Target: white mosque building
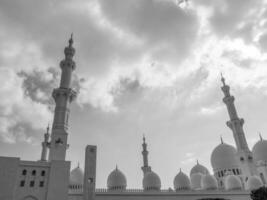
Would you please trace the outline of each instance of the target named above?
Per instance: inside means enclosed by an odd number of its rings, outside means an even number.
[[[214,172],[211,172],[204,166],[197,162],[192,168],[189,175],[183,173],[181,169],[178,174],[174,177],[173,184],[170,189],[161,189],[161,183],[160,176],[149,167],[147,144],[144,137],[142,147],[143,165],[141,168],[143,172],[143,181],[142,189],[135,189],[127,188],[127,179],[125,174],[117,167],[111,172],[107,178],[107,188],[101,189],[95,188],[96,172],[96,162],[97,150],[96,146],[88,145],[85,151],[85,166],[83,170],[80,166],[70,171],[70,161],[65,160],[66,152],[68,145],[67,141],[68,135],[68,123],[70,112],[70,104],[76,98],[76,93],[71,87],[71,82],[72,72],[76,67],[73,58],[75,51],[73,47],[73,40],[71,36],[69,44],[64,51],[66,58],[59,63],[62,71],[60,84],[59,88],[53,90],[52,95],[56,104],[53,124],[50,137],[49,128],[44,136],[44,140],[42,146],[41,159],[37,161],[27,161],[14,157],[0,157],[0,200],[116,200],[184,200],[198,200],[208,198],[216,198],[236,200],[250,200],[250,190],[256,189],[266,184],[267,178],[267,141],[260,136],[260,140],[256,143],[251,151],[248,146],[243,128],[244,120],[238,116],[234,103],[234,97],[230,93],[230,87],[225,83],[225,79],[222,77],[222,89],[224,96],[223,101],[226,105],[230,120],[227,122],[227,126],[232,130],[236,146],[232,146],[223,142],[214,148],[211,154],[211,164]]]

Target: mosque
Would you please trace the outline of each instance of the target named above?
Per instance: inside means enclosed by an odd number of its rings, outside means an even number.
[[[28,161],[15,157],[0,157],[0,200],[116,200],[196,200],[214,198],[237,200],[250,200],[250,190],[256,189],[266,184],[267,178],[267,140],[260,138],[251,151],[248,146],[243,128],[244,120],[238,116],[234,103],[235,98],[230,93],[230,88],[226,83],[223,77],[221,79],[222,83],[223,101],[226,105],[229,116],[229,120],[226,124],[232,130],[236,146],[232,146],[223,142],[214,148],[211,154],[211,164],[214,172],[211,172],[204,166],[197,162],[188,175],[181,171],[174,177],[173,184],[169,189],[162,189],[159,175],[153,171],[148,162],[148,152],[146,140],[143,138],[142,149],[143,165],[141,168],[143,172],[143,182],[142,189],[133,189],[127,188],[127,180],[125,174],[117,167],[111,172],[107,178],[107,188],[101,189],[95,188],[97,147],[92,145],[88,145],[85,150],[85,165],[84,170],[78,166],[70,172],[70,161],[65,161],[66,151],[68,148],[68,124],[70,112],[70,105],[77,95],[77,94],[71,87],[72,72],[76,67],[73,57],[75,53],[72,36],[69,41],[69,45],[64,50],[65,58],[60,62],[61,74],[60,87],[53,90],[52,95],[55,101],[54,120],[50,136],[49,128],[44,135],[44,140],[42,143],[41,159],[37,161]]]

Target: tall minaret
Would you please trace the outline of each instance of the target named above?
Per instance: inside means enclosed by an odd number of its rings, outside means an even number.
[[[47,127],[47,130],[45,134],[44,135],[44,141],[42,143],[42,150],[41,157],[41,161],[46,161],[47,159],[47,152],[49,145],[49,136],[50,138],[49,131],[49,124]]]
[[[253,160],[252,154],[248,146],[245,135],[243,129],[244,119],[238,117],[236,109],[234,103],[235,98],[230,93],[230,86],[226,85],[224,77],[222,75],[221,80],[223,84],[221,88],[224,94],[223,102],[226,104],[228,112],[230,119],[226,124],[232,130],[235,141],[237,148],[237,155],[240,162],[240,166],[244,177],[246,180],[249,176],[257,174],[256,168],[254,163]]]
[[[142,145],[143,149],[142,153],[143,157],[143,164],[142,168],[141,168],[144,174],[147,172],[151,172],[151,168],[148,164],[148,154],[149,152],[147,150],[147,146],[144,135],[143,137],[143,143]]]
[[[71,38],[69,40],[69,45],[64,49],[65,59],[60,62],[60,67],[62,71],[61,76],[60,87],[53,90],[52,95],[55,101],[56,105],[54,114],[54,118],[51,136],[51,140],[49,156],[49,160],[65,160],[66,152],[68,146],[67,142],[68,130],[68,123],[70,111],[70,104],[76,96],[76,92],[71,88],[71,81],[72,73],[76,66],[74,61],[72,59],[75,53],[75,49],[73,47],[73,39],[71,34]]]

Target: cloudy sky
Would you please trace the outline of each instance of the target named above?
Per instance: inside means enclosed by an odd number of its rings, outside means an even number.
[[[258,139],[258,131],[267,139],[267,1],[259,0],[193,0],[179,4],[172,0],[51,0],[47,1],[25,0],[1,0],[0,5],[0,135],[0,153],[5,156],[17,156],[27,160],[39,160],[42,140],[47,124],[52,123],[54,104],[51,94],[53,88],[58,87],[60,71],[58,64],[64,57],[63,50],[72,32],[74,33],[75,59],[77,66],[74,75],[73,87],[79,91],[79,95],[71,110],[69,145],[67,159],[72,161],[72,168],[76,167],[78,162],[83,166],[85,145],[89,144],[98,145],[97,164],[97,187],[105,187],[108,174],[114,169],[116,164],[126,174],[129,188],[141,188],[142,172],[140,168],[142,164],[141,150],[142,134],[146,135],[149,152],[149,163],[161,178],[163,188],[172,187],[173,179],[181,167],[187,174],[195,164],[197,159],[211,170],[210,157],[213,148],[220,143],[220,134],[226,143],[234,144],[232,134],[225,124],[228,119],[226,107],[222,102],[223,95],[221,90],[220,73],[224,74],[233,94],[236,98],[236,106],[240,117],[246,119],[244,128],[250,148]]]

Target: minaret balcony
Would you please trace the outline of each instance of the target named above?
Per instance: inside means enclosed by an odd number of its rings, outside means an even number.
[[[67,98],[71,103],[77,96],[77,92],[70,88],[58,88],[53,90],[52,96],[56,102],[56,99],[60,97],[61,96],[63,96]]]
[[[62,70],[67,67],[71,67],[73,72],[74,69],[75,71],[76,65],[76,63],[71,59],[65,59],[60,62],[60,67]]]

